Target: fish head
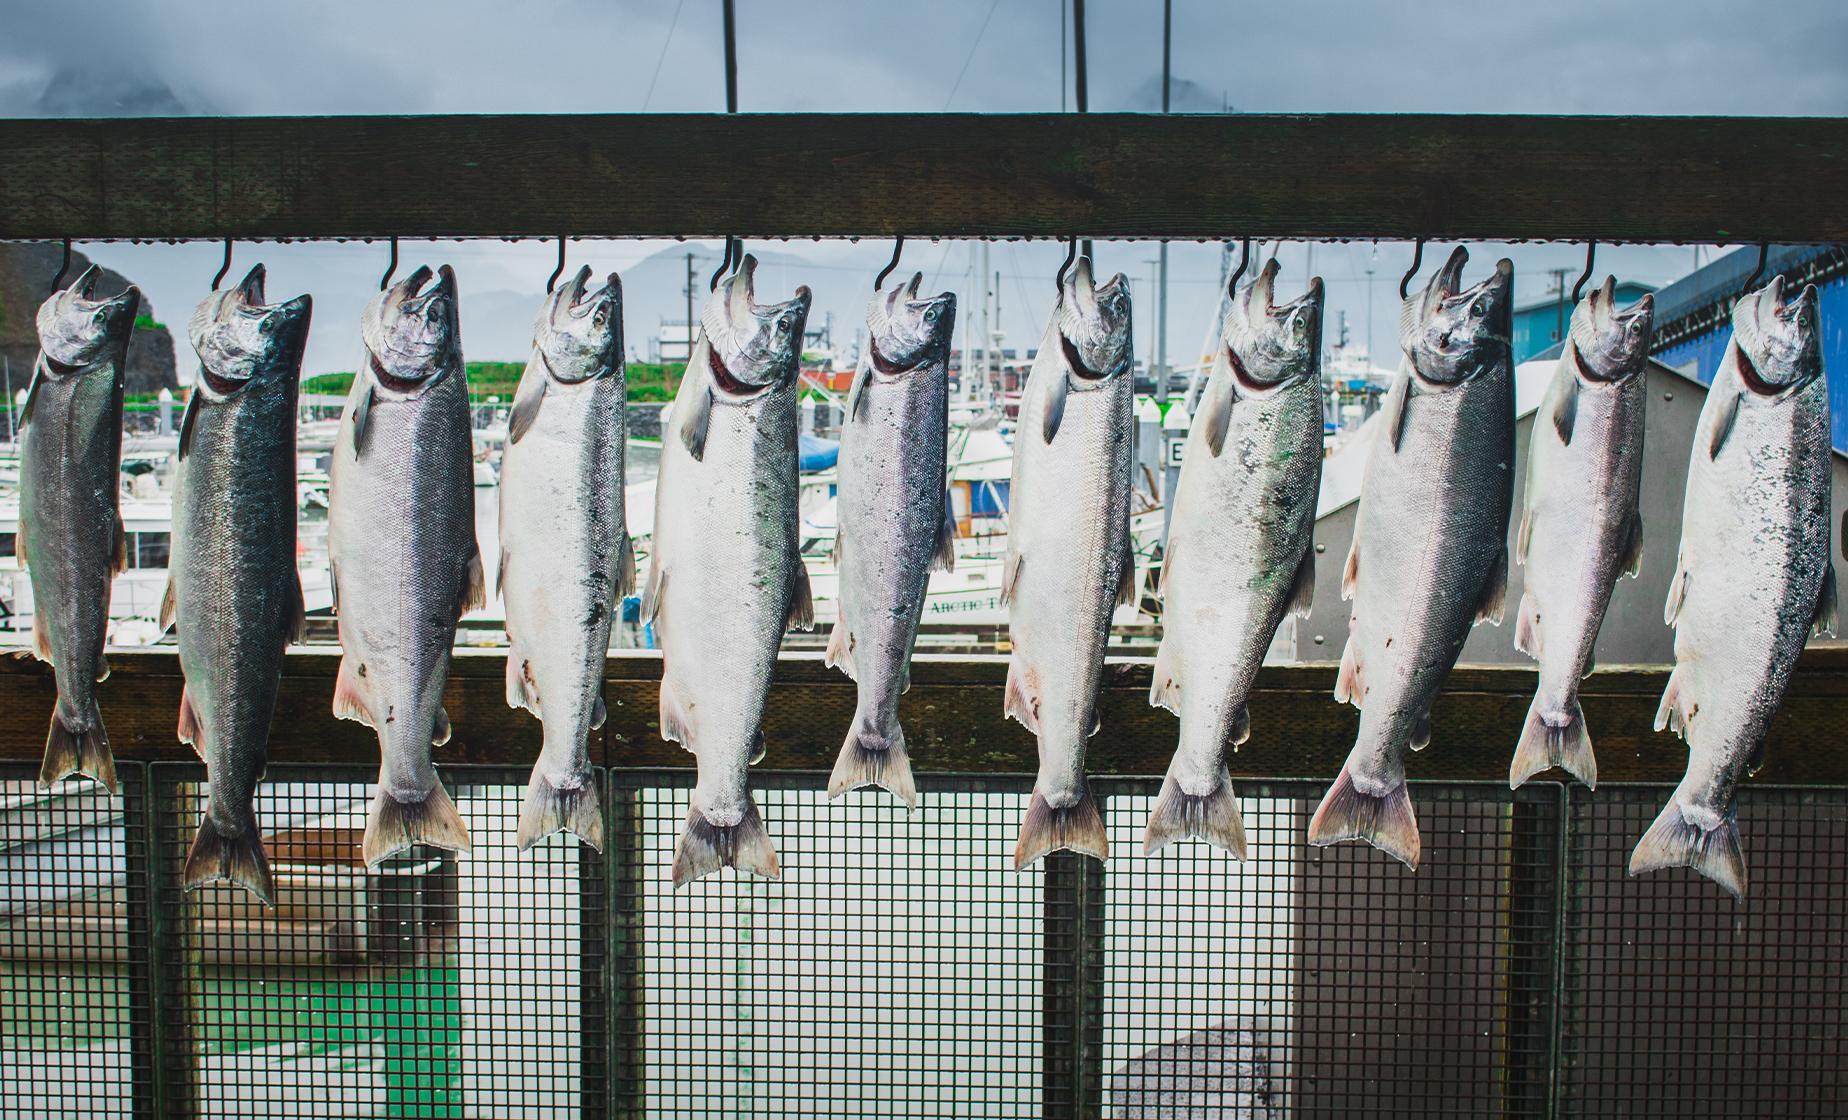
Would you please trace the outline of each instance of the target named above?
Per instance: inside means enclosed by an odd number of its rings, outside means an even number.
[[[131,330],[140,304],[140,292],[132,285],[115,297],[100,300],[95,297],[100,270],[93,264],[67,287],[53,294],[38,309],[36,323],[41,349],[54,376],[98,362]]]
[[[1293,301],[1278,305],[1274,299],[1274,281],[1281,268],[1274,257],[1265,264],[1256,277],[1233,298],[1221,332],[1230,368],[1244,390],[1263,391],[1319,376],[1324,288],[1321,277],[1312,278],[1306,292]]]
[[[799,371],[806,320],[813,298],[807,286],[799,286],[792,300],[775,304],[757,304],[754,299],[754,274],[757,261],[747,253],[736,272],[723,282],[703,309],[702,326],[708,341],[709,365],[717,391],[732,398],[750,398],[794,382]]]
[[[1782,276],[1778,275],[1762,288],[1738,299],[1732,313],[1738,372],[1747,389],[1760,395],[1780,395],[1799,389],[1822,375],[1817,288],[1809,284],[1791,299]]]
[[[1468,258],[1467,249],[1459,246],[1422,292],[1407,298],[1401,313],[1402,344],[1416,374],[1431,384],[1453,384],[1468,381],[1507,357],[1511,334],[1512,261],[1499,259],[1493,273],[1469,289],[1462,286],[1462,269]]]
[[[559,383],[574,384],[614,375],[623,351],[622,322],[622,287],[618,274],[611,272],[600,287],[587,289],[592,270],[586,265],[569,281],[557,288],[548,299],[535,326],[535,345],[544,357],[548,374]]]
[[[921,273],[914,273],[909,283],[887,292],[876,292],[867,312],[872,364],[882,373],[893,374],[907,372],[934,358],[947,358],[956,312],[956,296],[947,292],[931,297],[920,297]]]
[[[1119,272],[1103,285],[1095,285],[1090,257],[1080,257],[1064,283],[1055,319],[1064,362],[1073,378],[1072,388],[1081,389],[1104,382],[1129,370],[1131,361],[1131,304],[1127,277]]]
[[[1618,382],[1634,375],[1642,369],[1648,354],[1653,328],[1653,296],[1647,293],[1628,308],[1617,308],[1615,300],[1615,276],[1607,276],[1603,285],[1586,296],[1575,308],[1569,330],[1570,347],[1579,376],[1590,381]]]
[[[386,388],[406,392],[435,379],[441,372],[460,363],[457,289],[454,272],[447,264],[434,273],[424,265],[373,298],[362,315],[362,333],[372,376]]]
[[[201,360],[201,382],[209,392],[223,397],[248,383],[278,373],[294,374],[305,346],[312,309],[311,297],[305,294],[279,304],[265,304],[265,267],[258,263],[236,286],[212,292],[196,309],[189,324],[189,337]]]

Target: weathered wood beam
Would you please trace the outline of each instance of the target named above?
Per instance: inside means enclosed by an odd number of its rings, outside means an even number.
[[[1025,773],[1036,769],[1034,739],[1001,714],[1006,658],[918,658],[901,711],[914,764],[921,773]],[[1352,743],[1359,713],[1331,699],[1335,665],[1317,664],[1264,669],[1252,705],[1252,740],[1231,759],[1235,778],[1333,778]],[[1532,670],[1465,666],[1453,672],[1434,712],[1435,742],[1407,762],[1413,778],[1503,781],[1536,682]],[[1839,733],[1840,714],[1848,697],[1848,647],[1808,650],[1769,738],[1761,782],[1848,784],[1848,741]],[[1682,775],[1687,753],[1678,739],[1650,728],[1667,672],[1664,668],[1602,668],[1585,682],[1581,697],[1597,747],[1600,781],[1675,781]],[[793,655],[779,661],[765,724],[770,768],[830,769],[854,710],[854,685],[814,655]],[[460,650],[444,697],[456,734],[437,754],[439,761],[528,766],[538,753],[540,725],[529,714],[506,708],[502,650]],[[272,761],[317,764],[377,764],[377,740],[367,727],[334,719],[330,706],[338,653],[311,647],[288,655],[271,741]],[[108,733],[117,756],[147,761],[189,761],[192,752],[174,739],[181,680],[175,653],[112,651],[113,676],[99,688]],[[1112,659],[1101,697],[1102,730],[1090,741],[1089,768],[1095,774],[1161,775],[1176,744],[1177,720],[1146,703],[1152,668],[1148,659]],[[606,671],[607,722],[592,750],[594,761],[611,766],[692,766],[690,755],[657,736],[658,654],[613,653]],[[52,675],[41,662],[0,657],[0,759],[39,760],[54,698]]]
[[[1436,115],[1072,115],[826,114],[187,118],[0,121],[0,239],[484,237],[861,236],[964,237],[1586,239],[1610,241],[1846,241],[1848,228],[1848,119],[1802,118],[1452,116]]]

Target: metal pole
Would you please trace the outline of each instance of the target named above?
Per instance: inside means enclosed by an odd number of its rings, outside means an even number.
[[[1072,16],[1076,112],[1081,114],[1088,113],[1088,79],[1083,0],[1072,0]],[[1081,249],[1084,256],[1092,260],[1093,273],[1095,274],[1094,248],[1091,239],[1087,238],[1082,241]]]
[[[693,308],[696,274],[694,266],[694,254],[689,251],[686,255],[686,272],[685,297],[686,318],[685,322],[686,334],[686,362],[690,364],[693,332]]]
[[[723,0],[723,27],[725,80],[727,113],[734,114],[738,112],[736,40],[734,0]]]
[[[1168,257],[1168,244],[1164,240],[1159,248],[1158,316],[1156,321],[1157,341],[1156,400],[1165,406],[1169,397],[1169,372],[1167,347]]]
[[[1163,44],[1162,69],[1161,112],[1165,114],[1170,111],[1171,67],[1172,0],[1163,0]]]

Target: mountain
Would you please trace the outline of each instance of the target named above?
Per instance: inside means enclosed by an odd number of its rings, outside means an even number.
[[[5,359],[1,366],[16,392],[28,383],[38,350],[36,319],[38,308],[50,294],[50,285],[61,261],[62,245],[45,242],[0,243],[0,357]],[[144,289],[137,326],[130,340],[126,389],[130,393],[154,393],[163,388],[177,388],[174,341],[168,328],[158,320]],[[120,293],[130,282],[118,272],[101,268],[96,293],[103,299]],[[73,250],[66,283],[76,279],[92,263],[83,253]]]

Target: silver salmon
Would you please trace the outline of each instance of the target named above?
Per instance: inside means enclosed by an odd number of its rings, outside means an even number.
[[[447,742],[452,731],[442,701],[459,616],[484,602],[482,566],[474,529],[472,430],[458,326],[455,276],[447,264],[435,276],[424,266],[373,299],[362,314],[363,357],[341,420],[330,468],[329,554],[342,656],[333,698],[335,716],[367,723],[378,733],[382,757],[379,790],[369,815],[362,851],[369,867],[418,842],[468,852],[470,835],[432,764],[432,746]]]
[[[1831,434],[1827,385],[1823,373],[1817,289],[1811,284],[1790,300],[1780,276],[1737,301],[1732,313],[1733,333],[1698,419],[1688,473],[1680,548],[1664,616],[1675,629],[1675,662],[1654,725],[1677,731],[1689,746],[1688,770],[1666,806],[1639,842],[1628,867],[1632,875],[1668,867],[1689,866],[1743,900],[1748,874],[1735,817],[1738,783],[1761,762],[1765,734],[1781,703],[1797,659],[1811,633],[1834,634],[1837,618],[1836,580],[1831,557]]]
[[[1592,669],[1595,643],[1618,577],[1640,572],[1643,537],[1638,502],[1641,478],[1646,394],[1645,373],[1652,334],[1653,298],[1648,294],[1623,311],[1614,304],[1614,276],[1575,307],[1562,356],[1531,427],[1522,518],[1513,559],[1526,567],[1524,592],[1516,614],[1515,646],[1539,661],[1539,684],[1510,767],[1511,788],[1556,765],[1595,789],[1596,762],[1578,695],[1580,682]]]
[[[1131,306],[1127,278],[1119,273],[1101,287],[1094,284],[1091,259],[1081,256],[1063,284],[1022,395],[1014,446],[1009,509],[1009,540],[1001,596],[1008,608],[1012,650],[1005,696],[1005,712],[1036,734],[1040,766],[1014,855],[1017,869],[1061,848],[1105,860],[1108,846],[1102,817],[1085,784],[1084,758],[1087,739],[1099,728],[1096,701],[1114,608],[1133,596],[1134,567],[1129,528],[1132,413]]]
[[[1382,406],[1365,466],[1357,524],[1343,574],[1342,594],[1354,604],[1334,696],[1361,709],[1357,741],[1309,826],[1311,845],[1363,839],[1415,869],[1422,846],[1405,779],[1405,751],[1423,749],[1431,739],[1431,707],[1476,621],[1501,622],[1507,577],[1507,535],[1513,490],[1514,416],[1510,336],[1513,266],[1504,258],[1483,282],[1465,290],[1460,282],[1467,252],[1459,246],[1423,292],[1406,300],[1401,310],[1402,367]]]
[[[841,438],[836,556],[840,585],[840,616],[831,633],[825,660],[856,681],[858,699],[854,719],[828,784],[831,798],[868,783],[885,788],[915,808],[917,795],[898,712],[899,698],[909,685],[909,666],[932,568],[954,567],[954,521],[946,490],[948,419],[948,360],[956,306],[953,294],[919,298],[920,273],[908,285],[875,295],[866,314],[870,338],[849,394]]]
[[[663,433],[651,558],[641,617],[653,624],[665,660],[659,700],[660,733],[696,755],[699,775],[672,868],[676,887],[728,865],[771,878],[780,874],[778,859],[748,788],[748,766],[764,756],[762,718],[784,630],[813,626],[812,596],[798,541],[797,390],[800,350],[812,294],[801,286],[789,302],[762,306],[754,301],[755,258],[749,255],[704,306],[700,332]]]
[[[500,480],[500,558],[498,583],[508,619],[507,701],[542,718],[545,738],[524,798],[517,838],[522,851],[551,833],[566,829],[599,850],[603,847],[602,816],[588,751],[588,733],[604,723],[603,674],[615,598],[629,594],[635,582],[635,560],[625,522],[623,483],[626,428],[621,284],[613,272],[594,292],[585,290],[591,273],[587,267],[547,298],[535,326],[534,349],[514,397]]]
[[[125,536],[118,507],[126,351],[141,300],[134,286],[107,300],[94,298],[99,271],[92,265],[67,288],[52,295],[37,311],[40,347],[21,418],[19,534],[15,554],[28,571],[34,595],[34,654],[53,666],[58,693],[39,781],[47,786],[72,773],[85,775],[118,793],[115,767],[94,689],[109,673],[104,656],[112,579],[125,565]]]
[[[274,884],[252,801],[265,768],[269,734],[286,645],[301,635],[304,602],[297,570],[296,399],[312,308],[307,294],[273,306],[265,303],[265,271],[260,263],[235,287],[215,291],[200,304],[190,322],[190,338],[202,362],[180,429],[170,577],[160,622],[178,624],[179,661],[185,678],[177,737],[195,748],[206,762],[211,794],[182,876],[185,889],[228,880],[274,906]]]
[[[1279,265],[1273,258],[1231,302],[1221,328],[1221,343],[1194,418],[1174,499],[1174,516],[1162,572],[1163,634],[1155,662],[1150,702],[1180,715],[1180,741],[1144,834],[1145,853],[1182,838],[1201,838],[1244,859],[1247,838],[1225,755],[1249,737],[1248,697],[1276,629],[1288,610],[1307,616],[1312,602],[1315,566],[1313,533],[1323,454],[1323,414],[1320,373],[1323,286],[1318,276],[1299,299],[1279,305],[1272,298]]]

